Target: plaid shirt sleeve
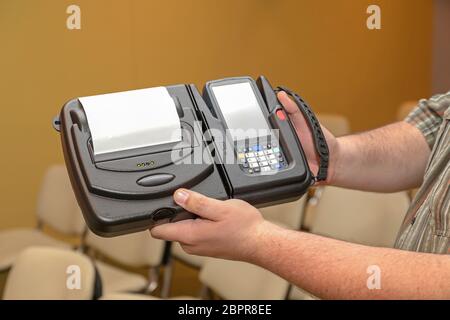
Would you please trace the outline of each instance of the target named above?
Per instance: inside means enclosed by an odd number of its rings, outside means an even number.
[[[443,120],[444,112],[450,107],[450,90],[448,93],[434,96],[428,100],[424,99],[420,101],[418,105],[407,117],[405,121],[412,124],[420,130],[424,136],[430,147],[431,150],[435,143],[436,137]]]

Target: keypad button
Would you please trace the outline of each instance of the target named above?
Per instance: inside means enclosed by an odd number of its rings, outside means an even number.
[[[244,171],[250,174],[261,172],[277,171],[281,169],[285,168],[285,161],[280,149],[275,142],[262,145],[255,145],[251,147],[246,148],[244,147],[240,147],[239,152],[237,156],[241,167]]]

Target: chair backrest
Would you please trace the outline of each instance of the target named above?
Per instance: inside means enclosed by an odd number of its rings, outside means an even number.
[[[44,177],[38,198],[37,209],[37,215],[39,220],[59,232],[69,235],[81,235],[85,229],[85,224],[80,210],[74,195],[66,169],[63,165],[54,165],[48,169]]]
[[[96,235],[89,231],[86,237],[86,245],[103,255],[125,265],[133,267],[155,267],[161,264],[166,242],[152,238],[149,231],[145,231],[111,238],[104,238]]]
[[[45,247],[30,247],[22,252],[15,261],[8,275],[4,293],[3,299],[9,300],[91,300],[96,296],[100,296],[102,292],[95,292],[99,287],[94,265],[88,257],[78,252],[68,250]]]
[[[259,209],[265,219],[281,224],[291,229],[298,230],[300,227],[306,200],[306,196],[303,197],[293,202],[262,208]]]
[[[250,264],[242,262],[208,258],[205,262],[200,273],[200,278],[201,282],[216,293],[221,297],[228,300],[254,300],[264,300],[273,299],[278,300],[285,299],[288,291],[289,285],[287,281],[263,268]]]
[[[318,300],[318,298],[306,291],[300,288],[293,285],[292,285],[290,290],[288,299],[291,300]]]
[[[332,133],[336,136],[341,136],[349,134],[351,132],[349,120],[344,116],[335,114],[331,114],[321,113],[323,114],[318,114],[318,118],[323,126],[325,126]]]
[[[186,253],[178,242],[173,242],[171,248],[171,255],[177,259],[190,266],[191,267],[199,269],[203,266],[204,263],[207,258],[203,256],[193,255]]]
[[[409,198],[406,192],[387,194],[374,193],[351,190],[325,186],[315,209],[316,216],[310,232],[346,241],[374,246],[392,247],[395,241],[398,232],[409,205]]]

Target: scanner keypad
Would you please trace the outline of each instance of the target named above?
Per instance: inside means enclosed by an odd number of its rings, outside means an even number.
[[[243,171],[249,174],[267,173],[279,171],[283,169],[287,166],[284,156],[281,150],[278,146],[269,144],[267,145],[254,145],[250,147],[243,148],[239,148],[237,156],[238,160],[240,166]]]

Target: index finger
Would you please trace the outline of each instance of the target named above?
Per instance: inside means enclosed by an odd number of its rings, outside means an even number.
[[[190,231],[189,230],[191,229],[193,220],[189,219],[190,220],[184,220],[173,223],[168,223],[156,226],[150,229],[151,236],[158,239],[169,241],[185,242],[186,238]]]

